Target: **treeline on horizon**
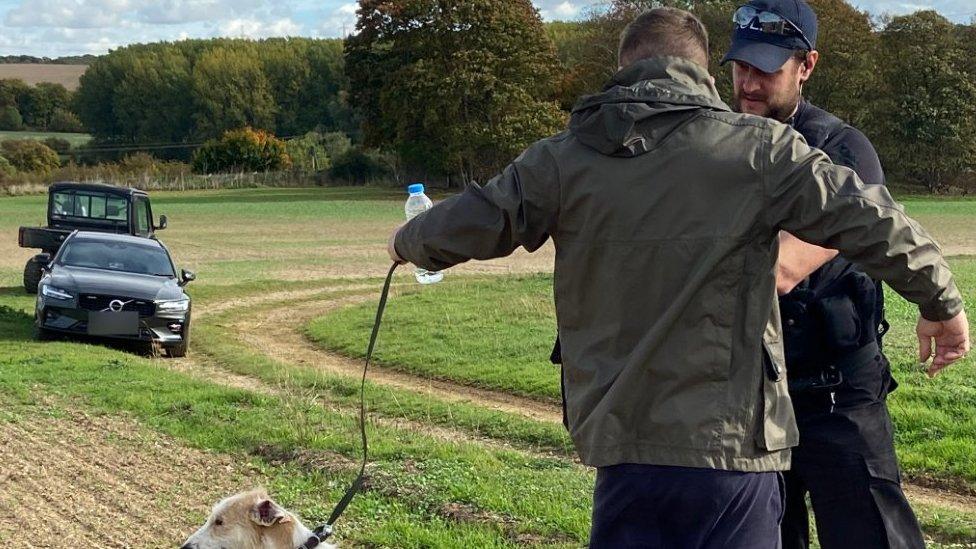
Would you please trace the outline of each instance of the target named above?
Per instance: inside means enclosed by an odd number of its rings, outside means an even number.
[[[198,144],[242,128],[254,128],[285,138],[341,131],[359,148],[383,154],[399,179],[421,177],[458,185],[472,180],[484,182],[533,141],[564,130],[571,108],[580,96],[599,91],[616,69],[616,42],[622,28],[642,10],[663,3],[698,13],[710,31],[712,70],[722,97],[731,102],[731,70],[717,65],[729,44],[736,1],[720,0],[614,0],[578,22],[543,23],[530,0],[459,0],[446,9],[437,0],[361,0],[357,32],[344,41],[302,38],[194,40],[126,46],[94,59],[70,101],[71,109],[94,139],[94,145],[145,145],[152,154],[173,158],[172,150],[151,150],[150,145]],[[943,191],[952,186],[976,189],[976,26],[955,24],[933,11],[875,20],[841,0],[809,0],[820,18],[820,64],[804,91],[806,98],[857,126],[876,144],[889,177]]]
[[[82,55],[64,56],[55,58],[31,56],[29,55],[16,55],[0,56],[0,64],[41,64],[64,65],[89,65],[100,56],[89,54]]]

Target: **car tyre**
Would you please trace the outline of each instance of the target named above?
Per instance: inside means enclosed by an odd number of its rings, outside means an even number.
[[[172,346],[166,348],[167,356],[171,358],[182,358],[186,356],[190,342],[190,324],[186,323],[184,327],[182,340],[179,344]]]
[[[32,258],[25,264],[23,275],[23,283],[26,292],[30,294],[36,294],[38,290],[38,286],[43,274],[42,269],[42,265]]]
[[[55,339],[55,334],[52,332],[35,324],[33,328],[33,338],[38,341],[49,341]]]

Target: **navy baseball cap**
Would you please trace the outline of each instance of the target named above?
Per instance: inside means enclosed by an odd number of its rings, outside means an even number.
[[[723,59],[722,64],[734,60],[742,61],[764,72],[771,73],[778,71],[793,54],[795,50],[815,50],[818,30],[817,16],[805,0],[752,0],[737,10],[734,18],[734,29],[730,49]]]

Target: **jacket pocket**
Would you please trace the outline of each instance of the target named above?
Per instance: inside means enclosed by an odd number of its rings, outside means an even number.
[[[791,401],[788,393],[786,373],[781,343],[769,344],[764,340],[762,346],[762,390],[760,422],[757,440],[759,447],[769,451],[783,450],[797,445],[799,437]]]

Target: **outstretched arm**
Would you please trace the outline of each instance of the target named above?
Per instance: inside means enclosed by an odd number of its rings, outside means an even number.
[[[485,186],[471,185],[463,191],[419,215],[397,230],[391,238],[389,249],[392,258],[398,258],[430,270],[442,270],[471,259],[489,259],[506,256],[520,246],[532,252],[543,245],[555,227],[559,206],[558,169],[544,141],[534,145]]]
[[[766,185],[768,221],[775,229],[785,230],[808,242],[839,250],[844,257],[859,264],[869,275],[883,280],[905,298],[919,305],[921,319],[918,330],[923,359],[931,355],[931,342],[935,342],[935,358],[930,372],[934,374],[969,351],[969,329],[963,309],[963,301],[938,245],[915,221],[908,217],[882,185],[865,186],[850,168],[833,165],[823,153],[812,149],[792,130],[782,125],[770,124],[767,149],[762,160],[764,181]]]

